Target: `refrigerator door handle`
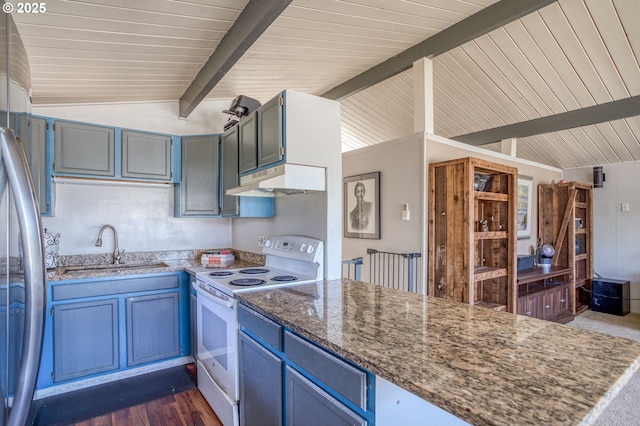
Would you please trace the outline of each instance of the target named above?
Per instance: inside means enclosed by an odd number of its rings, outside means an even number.
[[[44,297],[46,281],[44,259],[42,226],[33,184],[25,154],[21,144],[10,129],[0,127],[0,142],[2,159],[9,183],[13,193],[22,243],[25,287],[25,325],[24,338],[13,403],[7,425],[19,426],[25,425],[34,394],[39,367],[42,346],[45,303]]]

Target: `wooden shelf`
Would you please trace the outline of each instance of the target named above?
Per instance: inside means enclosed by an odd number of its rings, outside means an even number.
[[[509,196],[508,194],[488,192],[474,191],[474,199],[478,200],[495,201],[505,201],[503,202],[509,201]]]
[[[584,279],[577,279],[574,281],[574,285],[577,287],[579,287],[586,284],[589,280],[582,278]]]
[[[516,209],[518,168],[477,158],[469,157],[429,164],[429,250],[428,295],[515,313],[516,298],[515,294],[517,238]],[[479,230],[488,225],[489,231],[483,232]]]
[[[575,284],[572,288],[572,296],[575,300],[573,314],[579,313],[583,306],[587,306],[591,304],[590,288],[593,271],[593,224],[592,201],[592,188],[590,184],[575,182],[564,182],[557,184],[542,184],[538,186],[538,238],[541,244],[549,244],[555,247],[557,264],[572,268]],[[575,228],[576,221],[581,227]],[[577,254],[576,247],[581,250]],[[578,289],[582,285],[585,289]]]
[[[529,270],[521,271],[517,272],[517,284],[520,285],[559,277],[566,275],[571,274],[573,268],[563,267],[559,267],[550,265],[546,267],[538,265]]]
[[[505,239],[509,237],[509,234],[505,231],[491,231],[487,232],[475,232],[474,235],[474,239],[476,240],[499,239]]]
[[[497,278],[502,277],[507,275],[507,268],[479,267],[474,268],[474,281],[480,281],[484,280]]]

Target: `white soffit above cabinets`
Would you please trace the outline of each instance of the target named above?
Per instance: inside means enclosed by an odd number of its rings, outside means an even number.
[[[452,138],[520,123],[525,130],[532,120],[640,96],[640,28],[635,21],[639,0],[559,0],[434,57],[435,111],[436,134]],[[48,0],[45,15],[12,14],[24,41],[31,66],[34,104],[168,101],[178,101],[247,5],[246,0],[81,0]],[[293,0],[209,93],[208,99],[230,99],[242,93],[265,102],[284,88],[320,95],[494,4],[491,0]],[[564,168],[640,160],[640,117],[631,110],[629,118],[603,118],[605,122],[518,138],[518,157]],[[413,78],[410,68],[342,100],[343,150],[356,149],[413,133]],[[499,150],[500,143],[484,145],[488,149]]]

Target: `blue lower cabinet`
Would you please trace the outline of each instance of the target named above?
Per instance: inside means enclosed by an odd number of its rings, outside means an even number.
[[[63,281],[50,281],[47,285],[47,312],[42,354],[37,388],[42,389],[67,381],[83,379],[116,372],[191,354],[190,325],[190,281],[187,272],[162,273]]]
[[[127,366],[133,366],[167,358],[175,357],[180,355],[180,341],[179,294],[174,292],[156,295],[130,297],[126,298],[127,320]]]
[[[240,399],[241,403],[239,408],[240,423],[244,425],[251,425],[278,426],[282,425],[282,377],[283,361],[278,357],[243,333],[240,333],[239,339],[240,393]]]
[[[347,425],[367,425],[367,421],[356,414],[338,400],[290,367],[286,367],[286,410],[287,426],[303,425],[308,426],[319,426],[330,425],[334,426]]]
[[[54,358],[54,373],[52,378],[55,383],[89,375],[115,370],[119,368],[118,309],[118,299],[107,299],[97,301],[60,305],[53,308]]]
[[[238,317],[240,328],[239,336],[240,400],[240,424],[247,426],[258,424],[263,425],[319,425],[374,425],[374,396],[375,376],[326,349],[294,333],[290,330],[244,305],[240,305]]]

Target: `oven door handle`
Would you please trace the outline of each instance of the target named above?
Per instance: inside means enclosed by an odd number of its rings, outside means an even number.
[[[234,307],[234,301],[221,298],[215,295],[208,292],[199,292],[202,296],[206,297],[213,302],[220,305],[225,307],[231,309]]]

